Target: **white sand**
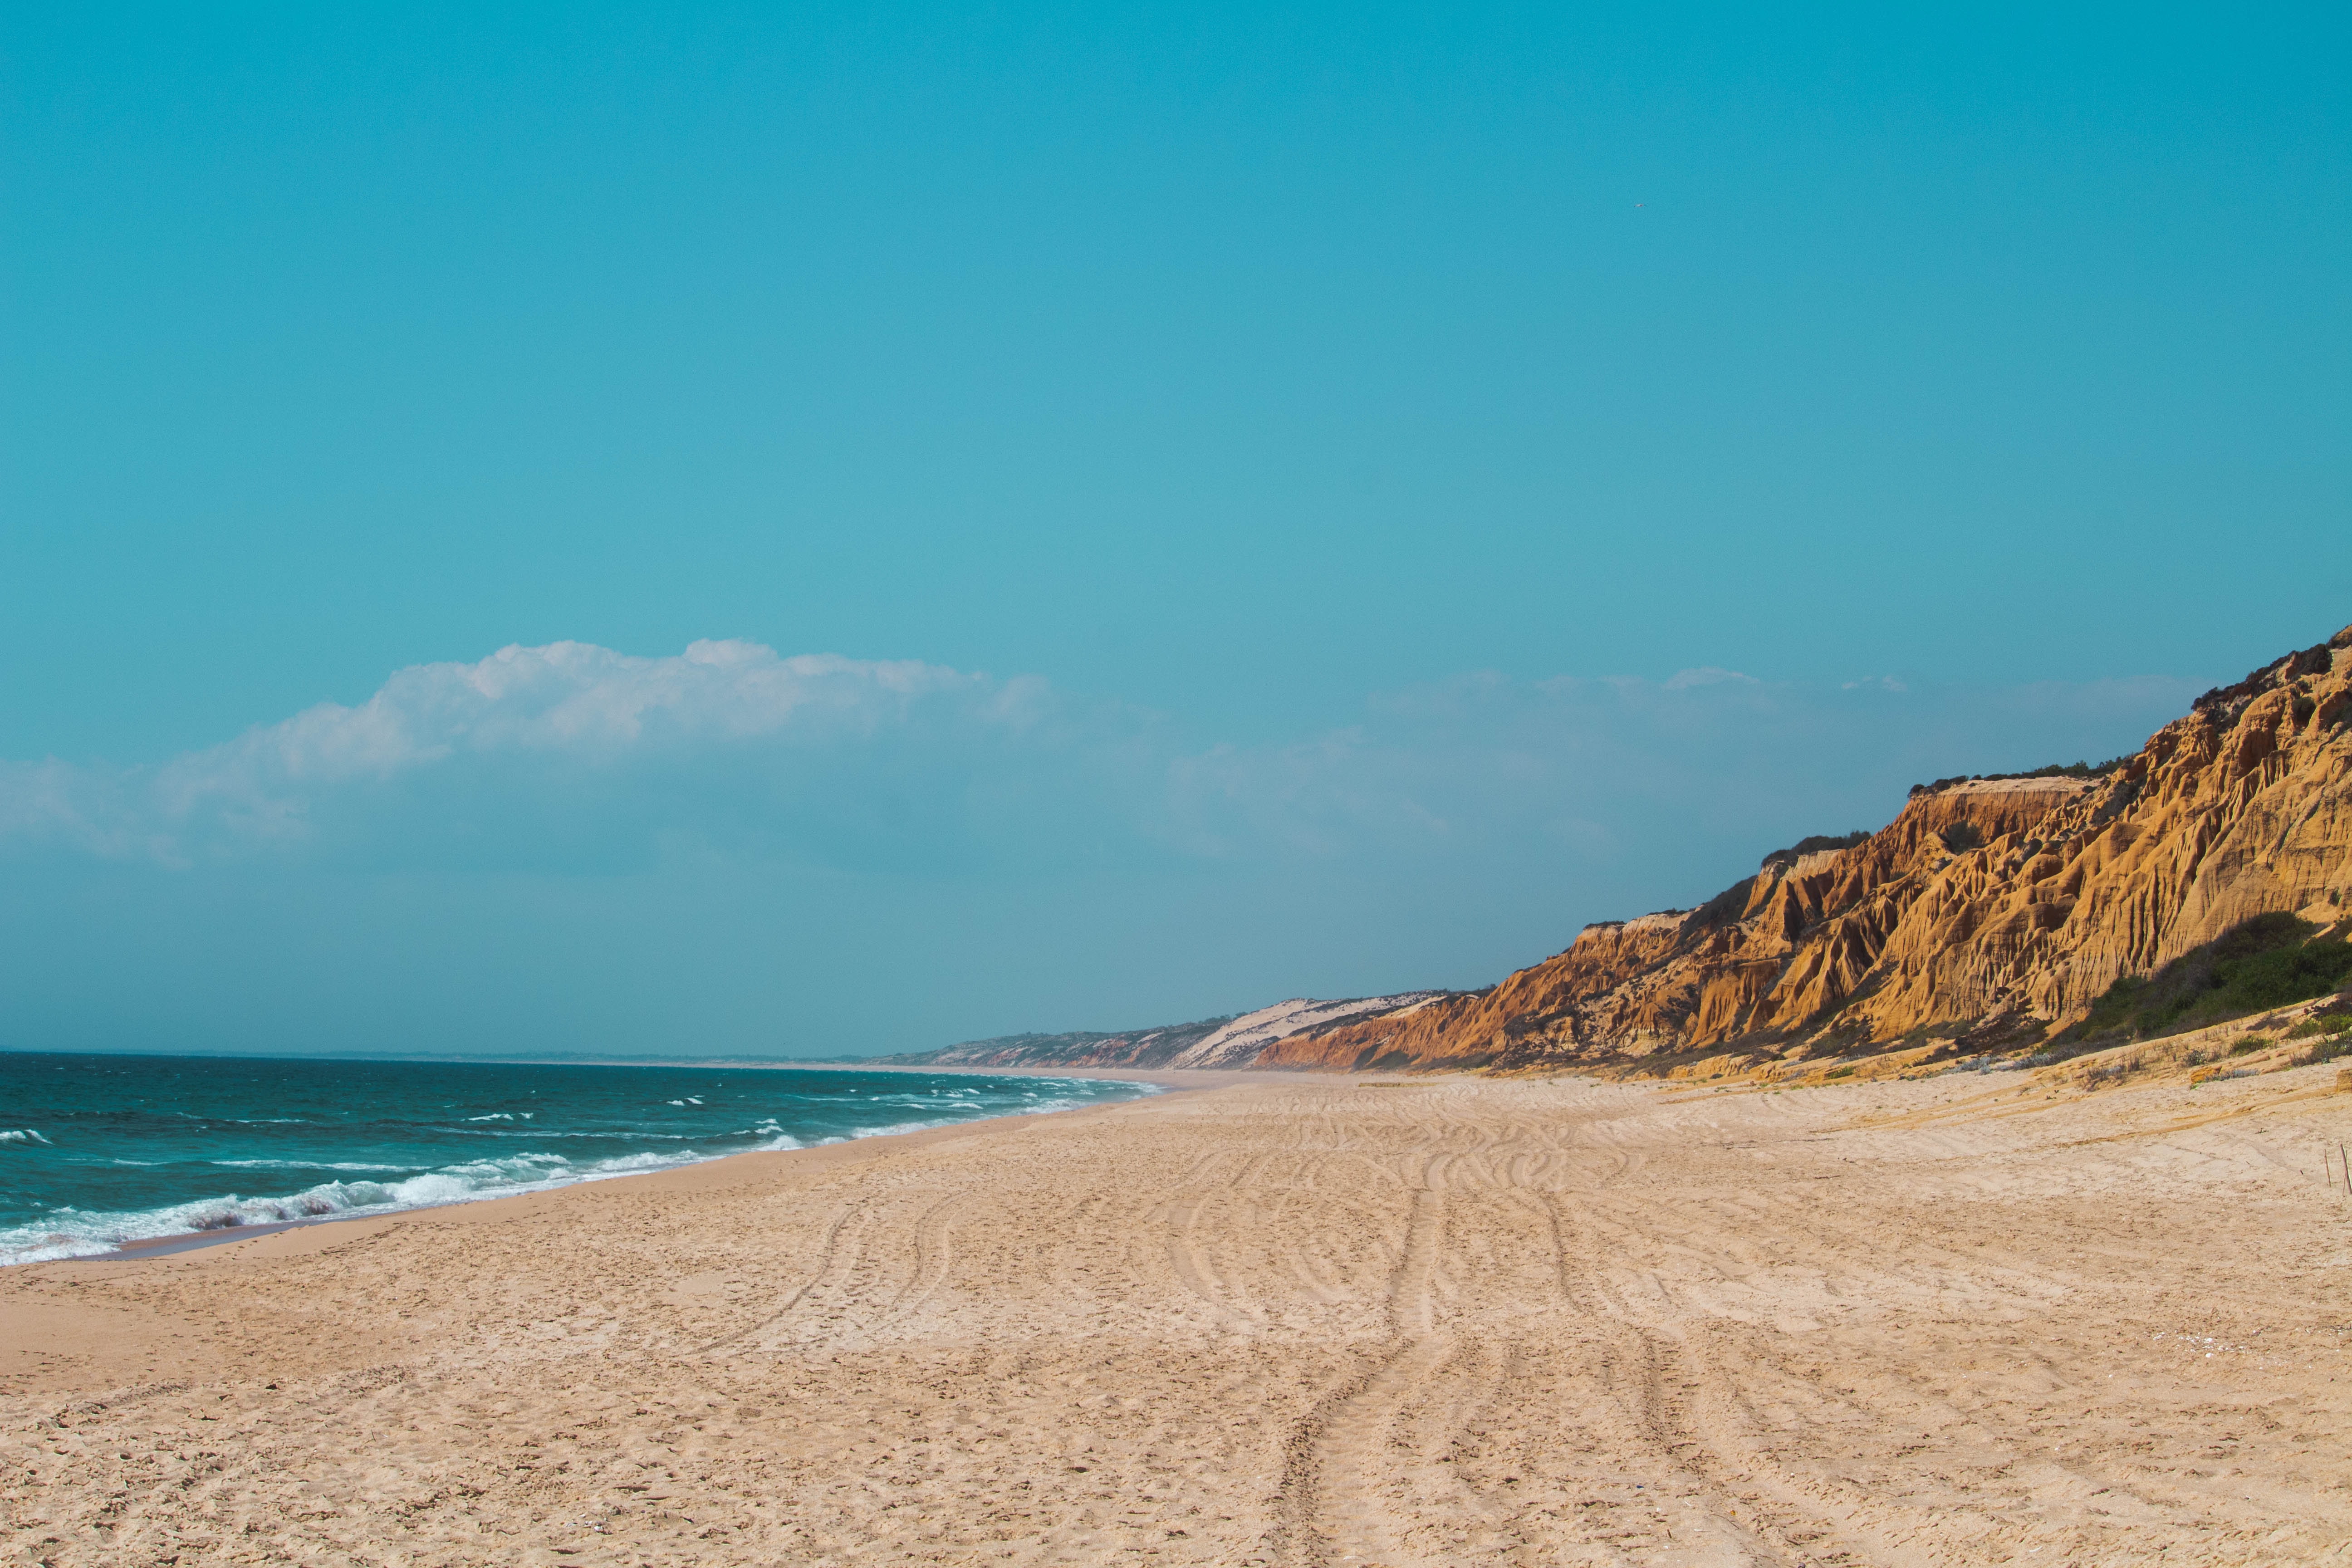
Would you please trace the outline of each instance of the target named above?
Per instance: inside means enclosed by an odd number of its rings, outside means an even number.
[[[2323,1068],[2258,1079],[2065,1097],[1979,1077],[1772,1094],[1456,1079],[1386,1089],[1347,1079],[1255,1079],[1192,1095],[703,1167],[445,1211],[314,1227],[160,1259],[39,1266],[0,1273],[0,1562],[404,1563],[1156,1563],[1646,1564],[2288,1563],[2352,1561],[2352,1200],[2321,1185],[2320,1141],[2352,1137],[2352,1100]]]

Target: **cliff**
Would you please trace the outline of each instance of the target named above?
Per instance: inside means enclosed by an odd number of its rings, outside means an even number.
[[[1409,1010],[1304,1029],[1266,1044],[1254,1066],[1320,1069],[1580,1066],[1659,1073],[1708,1056],[1732,1066],[1941,1037],[2015,1043],[2074,1023],[2118,976],[2145,973],[2259,914],[2284,912],[2342,930],[2352,872],[2352,628],[2200,699],[2193,710],[2100,776],[1968,780],[1919,790],[1890,826],[1849,847],[1781,855],[1703,907],[1588,927],[1567,950],[1480,994],[1446,996]]]

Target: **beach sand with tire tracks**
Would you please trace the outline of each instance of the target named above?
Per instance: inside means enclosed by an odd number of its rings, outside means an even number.
[[[1154,1100],[701,1166],[455,1208],[312,1226],[163,1257],[33,1266],[0,1272],[0,1562],[69,1563],[926,1563],[1606,1564],[2310,1563],[2352,1559],[2352,1198],[2323,1179],[2322,1144],[2352,1138],[2352,1101],[2317,1068],[2246,1080],[2074,1094],[1985,1074],[1777,1093],[1697,1091],[1587,1081],[1215,1075]]]

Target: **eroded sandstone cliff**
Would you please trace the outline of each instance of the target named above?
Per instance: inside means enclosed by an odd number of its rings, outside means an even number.
[[[2329,926],[2346,919],[2352,881],[2352,628],[2208,695],[2118,768],[2100,777],[1971,781],[1916,795],[1892,824],[1857,846],[1776,860],[1704,907],[1588,927],[1564,952],[1510,976],[1495,988],[1276,1039],[1258,1054],[1256,1066],[1321,1069],[1633,1065],[1657,1070],[1703,1056],[1788,1057],[1937,1036],[2018,1039],[2068,1024],[2119,975],[2147,972],[2255,914],[2284,910]]]

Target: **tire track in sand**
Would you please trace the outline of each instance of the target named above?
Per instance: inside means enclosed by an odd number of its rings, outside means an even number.
[[[1197,1239],[1202,1211],[1214,1203],[1230,1198],[1261,1160],[1262,1156],[1245,1161],[1216,1187],[1196,1184],[1174,1197],[1160,1210],[1168,1225],[1165,1244],[1169,1265],[1184,1289],[1207,1306],[1224,1326],[1253,1333],[1265,1327],[1260,1311],[1244,1301],[1236,1302],[1234,1293],[1215,1268],[1210,1253]],[[1221,1161],[1213,1158],[1198,1163],[1188,1174],[1199,1182]]]
[[[953,1227],[957,1212],[970,1194],[953,1192],[926,1208],[913,1227],[914,1267],[910,1278],[889,1305],[887,1321],[899,1323],[921,1310],[947,1279],[954,1263]]]
[[[1657,1475],[1695,1493],[1673,1510],[1679,1538],[1706,1550],[1706,1561],[1741,1565],[1885,1564],[1891,1568],[1924,1568],[1923,1562],[1856,1519],[1824,1507],[1780,1473],[1747,1439],[1738,1420],[1737,1371],[1719,1366],[1673,1326],[1642,1323],[1592,1272],[1589,1259],[1629,1253],[1628,1237],[1603,1238],[1602,1229],[1622,1229],[1588,1214],[1572,1215],[1564,1201],[1579,1194],[1550,1193],[1539,1194],[1553,1226],[1561,1292],[1598,1342],[1600,1380],[1637,1444],[1653,1455]]]
[[[1328,1390],[1285,1441],[1283,1473],[1276,1502],[1276,1523],[1265,1541],[1268,1560],[1276,1564],[1318,1564],[1350,1562],[1395,1565],[1431,1562],[1406,1544],[1411,1521],[1398,1516],[1383,1499],[1396,1479],[1394,1432],[1404,1403],[1451,1356],[1451,1344],[1438,1333],[1435,1281],[1444,1233],[1443,1176],[1449,1156],[1431,1154],[1411,1195],[1404,1238],[1385,1289],[1389,1338],[1384,1348],[1354,1373]]]
[[[833,1272],[837,1256],[841,1251],[843,1233],[854,1220],[860,1220],[869,1200],[858,1197],[844,1205],[831,1218],[819,1247],[817,1263],[808,1277],[763,1318],[736,1331],[708,1342],[696,1349],[694,1354],[739,1353],[746,1342],[761,1335],[790,1315],[800,1303]]]

